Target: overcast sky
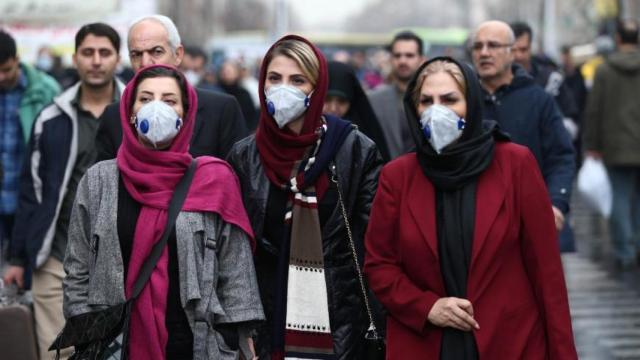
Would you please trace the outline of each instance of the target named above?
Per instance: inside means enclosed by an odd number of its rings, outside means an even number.
[[[353,14],[358,12],[366,3],[372,2],[372,0],[289,0],[290,5],[294,11],[294,16],[298,20],[305,19],[297,23],[305,25],[303,29],[313,31],[326,30],[339,30],[343,24],[344,20]]]

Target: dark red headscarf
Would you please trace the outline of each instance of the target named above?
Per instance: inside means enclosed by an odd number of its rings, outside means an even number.
[[[183,126],[168,149],[160,151],[149,149],[139,143],[136,131],[130,122],[136,89],[140,82],[140,74],[152,68],[162,67],[177,70],[171,66],[153,65],[140,70],[128,84],[122,96],[120,110],[123,139],[117,155],[117,164],[127,191],[142,207],[137,221],[125,287],[125,293],[129,299],[135,281],[154,244],[160,239],[167,221],[168,206],[175,187],[191,163],[192,158],[188,151],[193,131],[198,102],[196,93],[180,73],[188,94],[188,110],[183,119]],[[166,305],[169,284],[168,271],[168,250],[166,247],[149,281],[133,305],[129,330],[129,357],[133,359],[164,359],[168,335],[165,324]],[[237,226],[253,238],[253,233],[242,202],[238,181],[230,166],[225,161],[212,157],[198,157],[195,175],[182,209],[183,211],[216,212],[227,222]]]
[[[268,64],[272,59],[265,59],[262,64],[259,81],[260,108],[261,107],[259,123],[256,133],[256,144],[267,176],[272,183],[282,187],[290,181],[295,163],[303,158],[306,152],[319,138],[318,128],[322,126],[322,112],[328,85],[328,73],[326,59],[319,49],[305,38],[295,35],[287,35],[280,39],[268,50],[267,55],[280,43],[287,40],[297,40],[308,44],[314,52],[319,62],[319,74],[314,91],[310,98],[310,104],[305,113],[303,126],[300,134],[296,134],[286,127],[279,129],[273,117],[267,112],[264,89]],[[328,187],[328,177],[324,174],[316,179],[315,187],[320,199]],[[300,188],[304,188],[305,184],[299,183]]]

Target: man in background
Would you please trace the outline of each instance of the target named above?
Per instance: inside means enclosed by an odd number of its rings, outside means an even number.
[[[53,354],[48,354],[48,348],[65,324],[62,310],[63,296],[62,281],[65,275],[63,262],[66,250],[69,221],[78,183],[86,171],[95,161],[95,148],[94,141],[98,126],[98,119],[107,105],[119,99],[125,86],[113,76],[119,60],[120,37],[112,27],[103,23],[85,24],[76,34],[73,61],[80,79],[77,83],[55,98],[37,117],[26,152],[25,163],[20,180],[19,199],[9,256],[10,266],[4,274],[4,281],[26,288],[25,273],[32,273],[32,291],[37,339],[41,359],[53,359]]]
[[[0,171],[0,230],[0,253],[8,245],[13,225],[18,202],[19,177],[22,166],[22,162],[33,124],[37,115],[60,91],[59,85],[52,77],[41,71],[20,61],[17,51],[16,43],[13,37],[7,32],[0,30]]]
[[[636,260],[640,262],[640,103],[637,98],[640,87],[640,68],[639,29],[638,22],[634,20],[624,20],[617,23],[616,43],[618,50],[607,58],[604,63],[597,68],[591,92],[588,97],[585,113],[585,123],[584,146],[587,156],[602,160],[606,167],[612,187],[613,201],[611,214],[609,218],[609,228],[614,247],[615,263],[620,270],[632,269]]]
[[[368,94],[370,102],[384,132],[391,159],[395,158],[411,150],[415,145],[405,118],[402,100],[409,82],[418,68],[425,60],[423,53],[423,41],[413,32],[406,31],[396,34],[389,46],[392,70],[390,83],[379,86]]]
[[[508,24],[500,21],[490,21],[480,24],[472,38],[472,55],[473,63],[480,78],[484,97],[483,119],[497,121],[502,129],[510,134],[512,141],[528,147],[536,159],[546,184],[550,196],[557,230],[564,228],[565,216],[569,210],[569,203],[575,169],[574,152],[570,137],[563,124],[563,118],[553,98],[540,87],[522,66],[515,64],[512,49],[516,37]]]
[[[551,60],[541,56],[532,56],[532,50],[533,32],[530,26],[523,22],[514,22],[509,25],[514,33],[516,39],[513,46],[514,62],[521,65],[547,93],[553,96],[564,117],[563,122],[573,140],[577,139],[580,122],[579,116],[580,110],[570,88],[566,85],[565,76]]]
[[[191,141],[189,151],[193,157],[205,155],[213,156],[224,159],[234,143],[247,135],[244,118],[236,100],[230,96],[200,89],[196,89],[198,100],[194,131]],[[128,39],[129,56],[132,68],[136,71],[143,67],[155,64],[163,64],[179,67],[184,57],[184,49],[177,28],[170,18],[160,15],[150,15],[139,19],[129,28]],[[122,130],[119,110],[120,102],[108,106],[100,119],[100,124],[96,138],[96,143],[98,151],[98,161],[115,158],[122,139]]]

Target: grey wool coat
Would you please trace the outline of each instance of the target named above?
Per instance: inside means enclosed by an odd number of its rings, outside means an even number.
[[[232,351],[225,343],[223,337],[215,330],[216,324],[242,323],[263,320],[264,316],[258,290],[250,245],[247,235],[237,227],[227,223],[217,214],[208,212],[180,212],[176,221],[177,250],[178,256],[180,299],[193,333],[194,341],[194,359],[234,359],[238,357],[237,351]],[[98,163],[91,167],[79,183],[70,221],[68,245],[64,265],[67,274],[63,282],[64,297],[63,310],[66,318],[91,311],[99,310],[125,301],[123,261],[117,231],[117,203],[119,173],[114,159]]]

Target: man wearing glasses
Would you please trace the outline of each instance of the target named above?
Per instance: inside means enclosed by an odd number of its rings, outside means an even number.
[[[482,84],[485,99],[484,120],[496,120],[502,129],[510,134],[512,141],[528,147],[535,157],[539,165],[550,195],[557,230],[563,229],[565,215],[569,209],[569,202],[575,168],[574,152],[570,137],[563,124],[563,117],[552,96],[545,92],[520,65],[515,64],[512,49],[515,39],[514,33],[506,22],[490,21],[481,24],[476,30],[472,39],[471,51],[473,62]]]

